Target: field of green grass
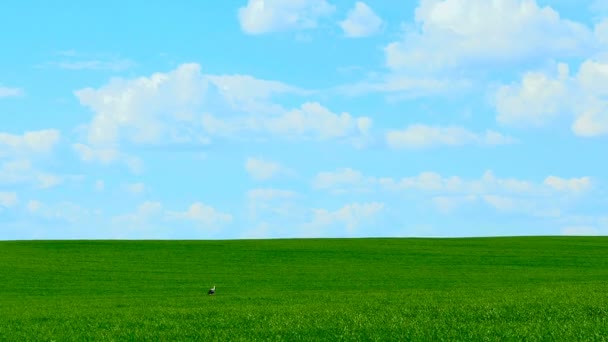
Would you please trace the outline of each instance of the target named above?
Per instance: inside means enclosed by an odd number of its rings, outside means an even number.
[[[517,238],[434,239],[330,239],[207,241],[34,241],[0,242],[0,341],[168,340],[229,341],[247,340],[306,341],[316,340],[447,341],[465,340],[518,341],[608,341],[608,237],[523,237]],[[207,296],[207,290],[215,284],[218,288],[215,297]]]

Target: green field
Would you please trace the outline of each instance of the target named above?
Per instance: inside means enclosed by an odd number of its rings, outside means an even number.
[[[608,238],[590,237],[524,237],[518,238],[434,239],[330,239],[207,241],[38,241],[0,242],[0,341],[165,340],[233,341],[238,340],[377,340],[390,341],[487,340],[532,341],[536,340],[593,341],[608,340]],[[207,296],[206,290],[216,284],[217,296]]]

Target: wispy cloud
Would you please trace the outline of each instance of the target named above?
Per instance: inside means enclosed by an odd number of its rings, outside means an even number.
[[[25,92],[24,91],[24,90],[20,88],[8,87],[0,86],[0,98],[15,97],[23,96]]]
[[[117,72],[127,70],[137,65],[133,60],[111,54],[95,53],[84,53],[73,50],[67,50],[55,53],[60,57],[56,60],[50,61],[38,66],[43,67],[47,67],[58,68],[68,70],[83,70],[106,71],[110,71]]]

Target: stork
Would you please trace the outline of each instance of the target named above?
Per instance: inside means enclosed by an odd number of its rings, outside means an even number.
[[[216,288],[215,284],[210,290],[209,288],[208,295],[214,295],[215,293],[215,286]]]

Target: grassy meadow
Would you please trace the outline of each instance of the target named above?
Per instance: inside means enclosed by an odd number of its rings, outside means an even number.
[[[452,341],[475,340],[504,341],[608,341],[608,237],[520,237],[514,238],[429,239],[325,239],[200,241],[0,241],[0,341],[120,341],[124,340],[203,341],[314,341],[318,340],[399,341]],[[207,296],[207,290],[215,284],[218,288],[215,297]]]

